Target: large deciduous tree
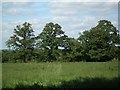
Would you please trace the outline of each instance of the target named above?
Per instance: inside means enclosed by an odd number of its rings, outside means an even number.
[[[113,59],[118,53],[115,52],[118,52],[118,46],[117,48],[116,44],[119,44],[119,39],[120,41],[118,31],[113,25],[110,21],[106,20],[100,20],[97,26],[90,29],[90,31],[84,31],[83,33],[78,39],[81,43],[83,48],[82,53],[85,55],[83,56],[87,58],[86,59],[90,61],[90,59],[94,60],[95,61],[105,61]]]
[[[15,29],[14,30],[14,35],[10,37],[10,38],[6,43],[8,47],[12,48],[18,52],[16,53],[20,54],[18,55],[22,62],[27,62],[27,60],[33,59],[31,58],[32,56],[32,52],[34,48],[35,38],[33,32],[34,32],[32,28],[30,23],[25,22],[25,23],[21,25],[17,25]]]
[[[40,49],[44,51],[44,57],[45,55],[44,61],[50,61],[57,60],[58,56],[62,55],[61,54],[61,50],[63,49],[65,50],[69,49],[67,47],[68,43],[67,41],[68,37],[69,36],[65,35],[64,31],[61,30],[62,28],[60,25],[52,23],[51,21],[50,23],[46,24],[43,30],[39,35],[37,38],[39,41],[40,39],[40,41],[39,45],[38,45]]]

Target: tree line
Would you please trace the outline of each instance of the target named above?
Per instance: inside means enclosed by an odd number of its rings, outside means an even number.
[[[97,25],[89,30],[79,34],[79,36],[76,40],[75,38],[71,38],[65,34],[65,33],[62,29],[62,28],[59,24],[55,24],[51,22],[46,24],[41,33],[37,36],[34,35],[34,31],[31,24],[27,22],[21,25],[17,25],[15,29],[14,28],[14,33],[6,42],[6,44],[9,49],[5,50],[2,50],[2,62],[44,62],[63,61],[67,62],[80,61],[98,62],[105,61],[109,61],[115,58],[118,59],[120,59],[119,52],[120,54],[120,36],[119,32],[116,28],[110,21],[106,20],[100,20]]]

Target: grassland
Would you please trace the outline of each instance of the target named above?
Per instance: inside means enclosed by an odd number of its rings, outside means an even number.
[[[1,74],[2,70],[2,63],[0,63],[0,90],[2,87],[2,72]]]
[[[43,87],[103,87],[117,87],[118,77],[118,62],[54,62],[52,63],[6,63],[2,64],[2,87],[5,88],[29,87],[33,86],[37,87],[37,88],[42,86]]]

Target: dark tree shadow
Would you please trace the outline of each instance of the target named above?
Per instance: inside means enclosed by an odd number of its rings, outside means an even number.
[[[77,88],[85,89],[94,88],[114,88],[115,90],[119,88],[120,78],[114,78],[110,80],[111,79],[101,78],[81,78],[77,79],[69,81],[62,81],[60,85],[57,86],[53,85],[49,85],[46,87],[45,87],[41,85],[37,85],[39,84],[35,83],[32,85],[31,86],[27,85],[23,85],[21,84],[15,86],[17,87],[13,88],[2,88],[2,90],[22,90],[20,89],[27,90],[53,90],[57,89],[60,90],[64,90],[74,88],[74,89]]]

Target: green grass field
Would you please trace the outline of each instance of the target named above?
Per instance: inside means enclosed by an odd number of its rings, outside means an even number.
[[[2,87],[2,72],[1,74],[2,70],[2,63],[0,63],[0,90]]]
[[[51,63],[3,63],[2,66],[2,88],[15,88],[20,87],[18,88],[27,87],[37,87],[37,88],[41,86],[44,87],[83,87],[116,87],[117,85],[116,86],[118,79],[115,78],[118,78],[118,62],[55,62]]]

